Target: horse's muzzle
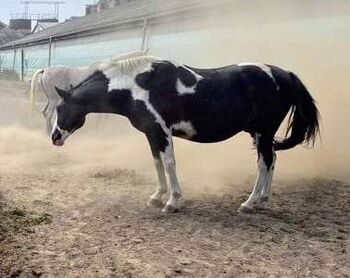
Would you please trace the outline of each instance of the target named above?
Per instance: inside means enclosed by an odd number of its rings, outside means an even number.
[[[56,128],[52,134],[52,141],[55,146],[63,146],[64,144],[64,140],[60,131]]]

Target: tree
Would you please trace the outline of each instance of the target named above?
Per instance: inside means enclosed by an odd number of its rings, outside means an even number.
[[[0,30],[6,27],[6,25],[2,22],[0,20]]]

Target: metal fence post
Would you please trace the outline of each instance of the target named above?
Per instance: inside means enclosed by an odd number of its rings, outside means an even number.
[[[21,52],[21,81],[24,81],[24,50],[22,47]]]
[[[145,48],[146,44],[147,28],[147,18],[145,18],[144,21],[142,35],[142,41],[141,50],[142,52],[146,50]]]
[[[50,35],[49,44],[49,51],[48,64],[49,68],[51,66],[52,56],[52,38]]]
[[[17,50],[13,44],[13,58],[12,67],[12,71],[15,71],[16,59]]]

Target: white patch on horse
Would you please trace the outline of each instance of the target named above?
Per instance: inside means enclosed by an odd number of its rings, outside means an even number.
[[[193,86],[189,87],[185,86],[179,78],[178,77],[176,84],[176,90],[178,94],[179,95],[192,94],[196,93],[196,89],[197,83]]]
[[[179,95],[194,94],[196,93],[196,89],[199,81],[203,79],[203,77],[199,75],[184,65],[174,64],[178,67],[181,67],[185,69],[189,72],[195,77],[196,81],[196,83],[192,86],[187,86],[178,78],[176,82],[176,90],[178,94]]]
[[[115,90],[119,90],[126,89],[131,91],[132,96],[134,100],[138,100],[144,102],[145,106],[155,118],[157,123],[161,126],[163,130],[167,135],[168,138],[171,134],[171,130],[166,126],[166,124],[164,120],[149,101],[149,92],[141,88],[135,81],[136,76],[142,73],[148,72],[152,70],[152,63],[160,61],[152,56],[146,56],[143,52],[136,54],[132,54],[130,58],[130,56],[124,56],[124,58],[109,64],[104,67],[103,72],[110,81],[109,84],[108,92]]]
[[[146,72],[150,72],[152,69],[152,63],[157,61],[157,59],[152,57],[139,54],[139,56],[125,56],[125,60],[114,60],[114,63],[110,62],[101,67],[100,68],[106,76],[110,81],[109,83],[108,92],[110,92],[113,90],[119,90],[126,89],[130,90],[133,94],[138,94],[140,90],[144,91],[135,83],[135,79],[138,74]],[[138,99],[143,97],[144,92],[140,92],[140,95]]]
[[[191,122],[187,121],[182,121],[178,123],[172,125],[172,129],[177,131],[181,131],[185,133],[186,134],[179,136],[186,139],[190,139],[191,138],[197,134],[197,132],[194,128]]]
[[[277,92],[280,88],[280,87],[275,78],[270,67],[265,64],[259,63],[241,63],[237,65],[240,66],[253,66],[258,67],[268,75],[273,81],[276,87]]]
[[[194,75],[197,81],[198,82],[203,79],[203,76],[200,75],[195,72],[191,69],[184,65],[181,65],[181,66],[191,73],[193,75]]]

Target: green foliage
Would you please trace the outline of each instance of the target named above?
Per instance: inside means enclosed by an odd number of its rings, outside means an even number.
[[[33,226],[45,224],[50,224],[52,221],[52,215],[45,213],[40,213],[29,211],[24,208],[14,207],[10,205],[0,202],[0,242],[11,236],[16,233],[30,232],[34,232]]]
[[[5,25],[4,23],[0,21],[0,30],[6,27],[6,23]]]

